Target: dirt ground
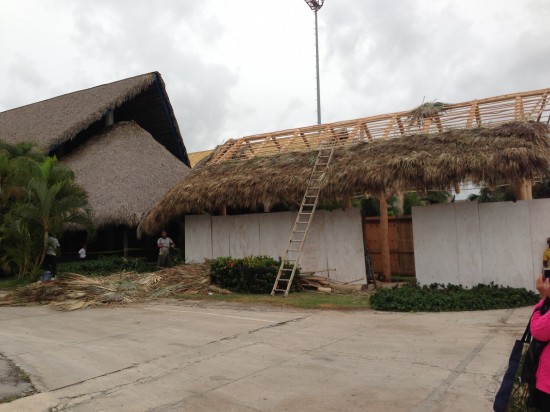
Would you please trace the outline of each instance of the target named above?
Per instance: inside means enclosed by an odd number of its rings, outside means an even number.
[[[0,411],[91,411],[106,410],[129,411],[177,411],[214,410],[235,411],[385,411],[489,411],[504,372],[514,340],[523,332],[531,308],[508,310],[450,313],[385,313],[368,310],[351,312],[298,310],[218,303],[168,301],[113,308],[98,308],[66,312],[54,311],[47,307],[3,307],[0,313],[0,351],[26,372],[39,393],[0,405]]]

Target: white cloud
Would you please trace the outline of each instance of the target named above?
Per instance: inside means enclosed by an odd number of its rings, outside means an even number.
[[[97,0],[92,2],[20,0],[4,4],[0,27],[1,44],[0,76],[5,80],[0,91],[0,111],[65,93],[155,70],[162,74],[188,149],[192,151],[209,148],[229,138],[316,123],[313,13],[301,0],[241,0],[237,2],[222,0],[185,1]],[[428,1],[416,0],[394,2],[343,0],[327,0],[319,15],[322,101],[323,121],[336,121],[413,108],[424,99],[454,102],[510,92],[548,87],[550,56],[548,44],[550,11],[543,0]]]

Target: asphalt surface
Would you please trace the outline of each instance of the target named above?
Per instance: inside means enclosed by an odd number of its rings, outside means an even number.
[[[454,411],[490,411],[514,341],[519,338],[527,322],[531,309],[449,313],[386,313],[371,311],[312,311],[206,303],[165,302],[127,307],[90,309],[71,312],[58,312],[46,307],[0,307],[0,352],[27,372],[39,393],[0,405],[0,411],[242,411]]]

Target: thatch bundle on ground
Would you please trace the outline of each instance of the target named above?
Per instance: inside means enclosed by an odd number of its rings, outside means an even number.
[[[379,139],[336,148],[329,170],[324,177],[320,197],[324,200],[330,200],[368,193],[377,195],[384,191],[399,191],[433,189],[447,189],[463,181],[487,184],[510,183],[523,180],[531,180],[547,173],[550,168],[550,144],[548,140],[549,126],[535,122],[511,122],[492,128],[486,127],[453,130],[432,134],[419,134],[387,139]],[[167,193],[145,218],[140,227],[146,233],[152,233],[168,222],[186,214],[210,213],[222,207],[255,208],[265,204],[275,204],[279,202],[300,202],[307,185],[307,181],[316,158],[317,152],[289,152],[281,154],[244,160],[232,160],[204,165],[196,169]]]
[[[57,309],[64,310],[73,310],[91,306],[95,306],[144,302],[156,299],[172,297],[183,294],[231,293],[225,290],[210,284],[210,277],[208,264],[201,264],[183,265],[150,273],[133,273],[123,272],[104,277],[89,277],[76,274],[67,274],[60,277],[55,281],[34,283],[18,289],[9,295],[0,300],[0,305],[15,305],[48,304]]]

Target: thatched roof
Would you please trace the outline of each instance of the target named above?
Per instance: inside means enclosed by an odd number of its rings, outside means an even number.
[[[206,150],[204,151],[195,152],[191,153],[188,153],[189,158],[190,162],[190,166],[193,167],[197,166],[203,159],[207,158],[212,154],[213,150]]]
[[[0,113],[0,139],[10,143],[16,143],[24,141],[32,141],[49,154],[56,154],[60,158],[103,128],[103,117],[110,111],[114,111],[114,122],[134,120],[175,156],[189,166],[189,161],[177,122],[162,79],[158,71],[142,75],[67,94]]]
[[[550,144],[548,140],[549,127],[545,124],[533,122],[512,122],[491,128],[457,129],[435,134],[419,134],[387,139],[379,139],[336,148],[330,168],[324,179],[321,198],[328,200],[367,193],[378,194],[385,190],[396,191],[449,188],[461,181],[490,184],[526,179],[530,180],[547,173],[550,168]],[[316,152],[291,152],[277,155],[241,160],[230,160],[218,163],[211,163],[193,170],[191,174],[169,191],[151,211],[141,224],[140,229],[147,233],[155,231],[169,221],[183,215],[214,211],[221,206],[247,208],[259,206],[263,203],[300,202],[306,187],[308,178],[316,158]]]
[[[121,122],[82,144],[60,161],[75,172],[77,181],[89,192],[89,201],[94,211],[94,221],[98,227],[109,224],[124,224],[130,226],[136,226],[143,214],[150,209],[157,200],[179,181],[189,173],[190,169],[154,140],[150,134],[134,122]]]

